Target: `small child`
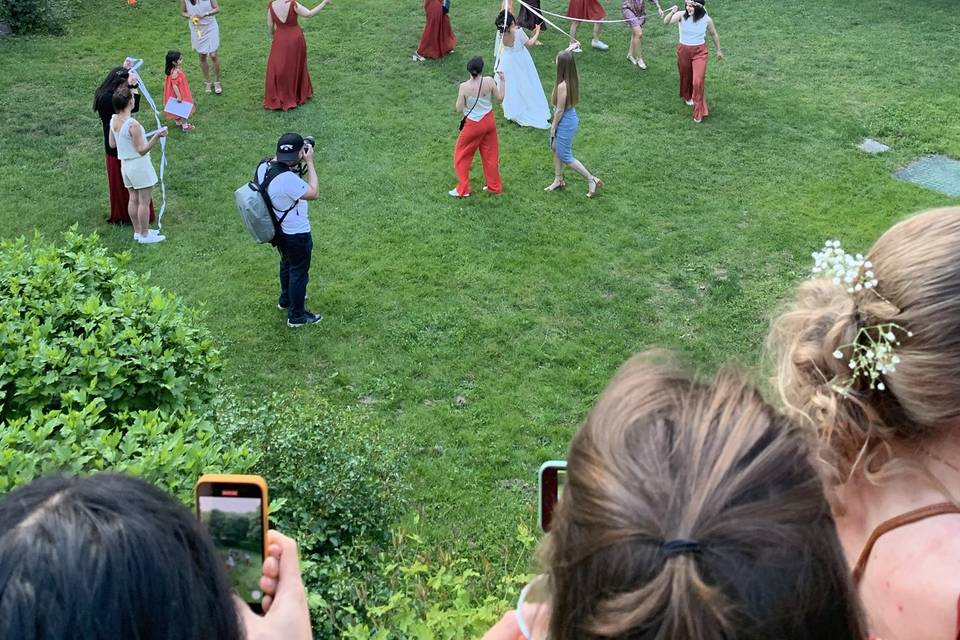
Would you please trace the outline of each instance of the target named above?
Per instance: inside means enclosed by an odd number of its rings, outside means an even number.
[[[182,56],[180,52],[175,50],[170,50],[166,55],[164,95],[163,99],[165,105],[171,97],[178,102],[187,102],[191,104],[191,115],[195,109],[189,84],[182,68]],[[173,117],[178,127],[185,131],[193,130],[194,126],[185,119],[166,111],[167,115]]]

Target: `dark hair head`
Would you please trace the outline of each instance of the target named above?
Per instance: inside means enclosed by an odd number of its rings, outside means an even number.
[[[180,52],[176,50],[169,50],[166,55],[165,64],[165,75],[169,75],[173,69],[176,63],[182,56]]]
[[[735,373],[725,371],[706,384],[664,362],[662,354],[648,354],[625,364],[603,393],[570,444],[564,494],[559,503],[544,552],[551,589],[550,639],[559,640],[694,638],[701,640],[816,640],[863,640],[867,635],[825,494],[801,429],[773,409]]]
[[[510,29],[512,25],[516,22],[515,16],[510,12],[502,9],[495,20],[495,26],[500,32],[504,32]]]
[[[706,0],[696,0],[697,4],[695,7],[693,15],[693,21],[696,22],[703,18],[706,14],[705,5]],[[681,19],[687,20],[689,16],[686,13],[685,8]]]
[[[141,640],[242,640],[243,632],[219,557],[196,517],[172,498],[143,480],[121,475],[102,474],[84,478],[51,477],[39,479],[6,495],[0,502],[0,637],[36,640],[115,640],[122,637]]]
[[[125,84],[118,87],[113,93],[112,100],[114,111],[118,113],[126,109],[133,97],[131,89]]]
[[[470,59],[467,64],[467,69],[471,76],[475,77],[479,76],[482,72],[484,67],[484,62],[482,57],[477,56]]]
[[[556,82],[551,95],[551,102],[556,106],[557,96],[557,86],[563,81],[566,85],[567,90],[565,106],[570,107],[575,106],[579,100],[579,81],[574,54],[570,51],[566,50],[558,54],[557,61],[557,71]]]
[[[123,67],[116,67],[111,70],[98,88],[95,93],[93,105],[93,110],[98,112],[98,106],[103,96],[112,96],[117,87],[123,85],[127,84],[129,77],[129,70]]]

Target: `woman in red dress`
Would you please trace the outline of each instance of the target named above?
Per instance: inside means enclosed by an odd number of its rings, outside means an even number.
[[[426,17],[426,22],[418,48],[412,58],[417,61],[423,61],[427,58],[438,59],[454,50],[457,40],[453,32],[449,18],[444,8],[443,0],[424,0],[424,10]]]
[[[302,31],[298,24],[298,16],[313,17],[328,4],[330,0],[324,0],[312,9],[308,9],[295,0],[272,0],[267,7],[267,18],[268,28],[273,38],[266,73],[264,107],[268,109],[279,109],[285,111],[300,106],[313,96],[313,90],[307,67],[306,42]]]
[[[566,16],[575,19],[571,21],[570,36],[572,42],[577,42],[576,34],[580,22],[577,20],[587,20],[598,21],[603,20],[606,16],[606,12],[598,0],[570,0]],[[592,47],[601,50],[606,50],[610,47],[600,40],[600,35],[603,25],[601,22],[595,22],[593,29],[593,37],[591,43]],[[574,52],[579,52],[579,46]]]

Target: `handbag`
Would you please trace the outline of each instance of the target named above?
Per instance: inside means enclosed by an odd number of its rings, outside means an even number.
[[[452,0],[442,0],[442,10],[444,14],[448,14],[450,9],[451,1]]]
[[[479,100],[480,94],[482,91],[483,79],[481,75],[480,82],[480,88],[478,89],[477,100],[468,112],[464,116],[461,120],[459,126],[459,130],[462,131],[465,125],[467,118],[472,112],[475,108]]]

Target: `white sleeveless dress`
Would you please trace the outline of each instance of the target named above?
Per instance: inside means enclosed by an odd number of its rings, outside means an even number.
[[[505,73],[506,89],[502,105],[505,118],[520,125],[543,129],[550,129],[549,119],[551,114],[541,82],[531,55],[524,45],[529,39],[522,29],[517,28],[514,32],[514,43],[512,47],[504,46],[499,69]],[[502,35],[498,32],[495,48],[495,58],[500,49]]]
[[[216,52],[220,47],[218,23],[215,16],[199,17],[199,24],[195,25],[192,20],[188,22],[191,35],[191,46],[197,53],[208,54]],[[197,0],[196,4],[192,4],[190,0],[186,0],[185,4],[187,13],[191,16],[200,16],[213,10],[210,0]]]

